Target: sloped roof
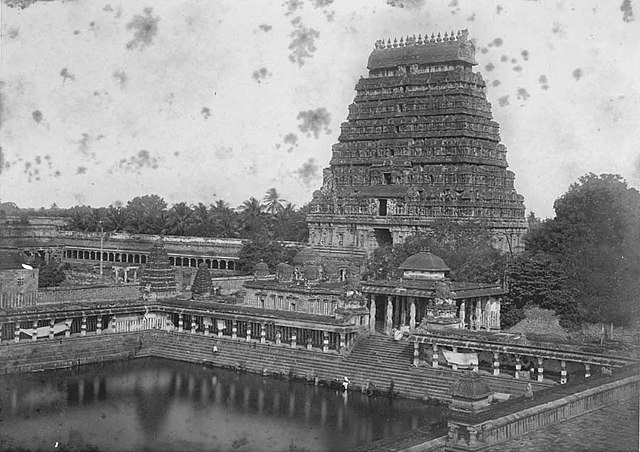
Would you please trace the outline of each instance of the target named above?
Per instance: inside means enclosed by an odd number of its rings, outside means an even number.
[[[441,258],[427,251],[422,251],[409,257],[398,267],[403,270],[428,271],[432,272],[449,271],[450,269]]]
[[[476,372],[468,372],[463,374],[459,380],[453,384],[451,392],[452,397],[460,398],[468,400],[480,400],[487,397],[493,393],[485,380]]]

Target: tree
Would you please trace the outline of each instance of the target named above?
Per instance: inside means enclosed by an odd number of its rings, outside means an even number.
[[[263,202],[262,207],[265,212],[270,214],[275,215],[283,211],[284,209],[283,203],[287,202],[279,196],[280,195],[275,188],[270,188],[266,193]]]
[[[184,202],[180,202],[180,203],[173,205],[167,213],[167,221],[164,230],[168,234],[173,235],[184,236],[193,223],[193,212],[189,206]]]
[[[127,224],[127,218],[126,211],[121,207],[110,205],[106,210],[105,214],[104,229],[108,231],[116,232],[123,231]]]
[[[492,245],[492,238],[485,226],[480,223],[472,223],[462,224],[443,221],[437,221],[432,225],[430,234],[421,234],[410,237],[402,244],[391,246],[384,246],[375,250],[367,266],[366,277],[376,279],[397,278],[403,275],[399,267],[406,258],[425,249],[442,258],[451,270],[451,279],[464,282],[487,282],[492,283],[503,280],[504,274],[505,257]]]
[[[281,262],[288,263],[292,263],[294,257],[301,248],[296,247],[286,246],[275,241],[253,240],[243,246],[240,251],[239,255],[238,270],[249,273],[253,272],[255,266],[258,262],[263,261],[268,265],[271,272],[274,272],[276,265]]]
[[[262,240],[270,238],[269,229],[269,221],[262,210],[262,206],[259,200],[254,197],[251,197],[238,207],[240,213],[241,233],[241,237],[255,240],[261,239]]]
[[[218,237],[238,237],[239,233],[238,215],[227,203],[222,200],[218,200],[211,208],[212,235]]]
[[[136,197],[128,202],[126,208],[128,222],[127,227],[127,231],[136,233],[151,234],[158,234],[162,232],[164,226],[167,203],[162,198],[155,194]]]
[[[47,264],[41,258],[37,264],[39,267],[39,272],[38,287],[41,288],[58,286],[65,280],[66,276],[61,263],[52,259]]]
[[[526,249],[532,253],[546,253],[558,260],[567,272],[565,288],[574,294],[583,318],[590,321],[613,322],[619,324],[629,324],[639,317],[640,282],[640,194],[637,190],[628,187],[625,181],[618,175],[606,174],[596,175],[591,173],[582,177],[569,187],[568,191],[554,203],[556,217],[543,222],[540,227],[531,231],[525,238]]]

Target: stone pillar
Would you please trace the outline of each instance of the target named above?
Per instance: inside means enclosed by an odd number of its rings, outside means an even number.
[[[538,366],[538,371],[537,380],[538,382],[542,382],[543,380],[543,371],[544,373],[543,364],[543,358],[537,358]]]
[[[232,320],[232,331],[231,338],[235,340],[236,338],[237,340],[237,324],[236,320]]]
[[[567,377],[566,362],[565,360],[561,360],[561,375],[560,384],[566,384],[567,382]]]
[[[416,322],[416,309],[415,298],[412,297],[410,300],[410,315],[409,326],[411,331],[415,330]]]
[[[591,376],[590,369],[590,364],[585,364],[585,378],[589,378]]]
[[[458,365],[454,363],[452,365],[452,370],[458,370]],[[452,349],[453,352],[455,353],[459,352],[458,351],[457,347],[453,346]]]
[[[0,323],[0,344],[2,344],[2,333],[3,325],[4,324]]]
[[[417,367],[418,366],[419,356],[419,342],[416,341],[414,344],[413,359],[413,365]]]
[[[290,344],[291,348],[296,348],[297,342],[297,333],[295,329],[294,329],[291,336],[291,342]]]
[[[384,333],[388,335],[391,334],[393,326],[393,308],[392,297],[388,295],[387,299],[387,303],[385,317],[385,322]]]
[[[111,329],[114,334],[116,331],[116,316],[114,315],[111,320]]]
[[[261,324],[260,338],[260,342],[263,344],[267,343],[266,342],[266,329],[264,324]]]
[[[306,349],[308,350],[312,350],[313,346],[312,339],[310,335],[307,339]]]
[[[277,345],[281,345],[281,341],[282,335],[280,331],[278,330],[276,333],[275,344]]]
[[[73,323],[73,319],[66,319],[65,324],[67,327],[65,330],[65,336],[66,338],[70,337],[71,331],[71,327]],[[115,331],[115,324],[114,326],[114,333]],[[114,318],[115,320],[115,315]]]
[[[196,334],[196,330],[197,326],[196,319],[195,315],[191,315],[191,328],[190,330],[191,334]]]
[[[407,323],[407,298],[405,297],[398,297],[400,309],[400,326],[405,326]]]
[[[81,325],[81,336],[86,336],[87,324],[87,318],[86,316],[82,316]]]
[[[466,302],[462,301],[460,307],[460,313],[459,317],[464,329],[466,314],[466,308],[465,303]]]
[[[249,322],[247,322],[246,334],[245,338],[246,342],[251,342],[251,327]]]
[[[374,297],[371,295],[369,295],[370,302],[369,317],[369,324],[370,330],[373,334],[375,331],[375,327],[376,309],[376,305]]]
[[[499,352],[493,352],[493,375],[497,377],[500,373],[500,371]]]
[[[204,322],[204,334],[205,336],[209,336],[210,332],[210,324],[209,326],[208,322]]]
[[[438,366],[438,353],[437,346],[436,344],[432,344],[432,366],[433,368],[437,368]]]
[[[323,331],[323,345],[322,349],[323,353],[327,353],[329,349],[329,333],[325,331],[324,333]]]
[[[520,356],[516,355],[515,357],[516,361],[515,368],[515,378],[518,379],[520,378],[520,374],[522,366],[521,364],[521,360]]]
[[[223,336],[223,329],[219,329],[217,319],[213,318],[212,319],[214,324],[217,331],[217,336],[218,338],[222,338]]]
[[[33,330],[32,341],[36,341],[37,339],[38,321],[33,321],[32,328],[33,326]]]
[[[476,427],[469,426],[467,428],[469,435],[469,446],[472,450],[478,446],[478,437],[477,439],[478,432]]]
[[[102,316],[100,315],[97,316],[96,327],[96,334],[101,334],[102,332]]]
[[[345,351],[346,343],[345,338],[345,334],[343,333],[339,333],[339,344],[340,350],[339,348],[340,353],[343,353]]]
[[[19,342],[20,338],[20,322],[16,322],[15,324],[14,337],[14,342],[17,343]]]
[[[133,273],[133,278],[135,284],[137,281],[137,273],[138,269],[136,268],[134,268]]]
[[[181,312],[178,316],[178,332],[183,332],[184,321],[183,320],[183,315]]]

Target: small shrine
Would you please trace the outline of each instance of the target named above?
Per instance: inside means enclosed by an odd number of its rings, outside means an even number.
[[[150,253],[141,278],[141,287],[143,291],[143,298],[151,300],[175,297],[177,294],[177,289],[174,271],[170,263],[168,255],[161,240],[159,240],[154,245]]]

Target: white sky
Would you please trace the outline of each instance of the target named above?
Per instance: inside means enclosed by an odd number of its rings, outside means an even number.
[[[79,1],[34,3],[24,9],[2,6],[0,72],[2,83],[2,127],[0,134],[4,167],[0,176],[0,201],[12,201],[23,207],[84,204],[99,206],[156,192],[168,202],[211,203],[221,198],[236,206],[251,195],[259,198],[274,185],[287,199],[301,206],[321,184],[321,168],[327,166],[359,77],[366,75],[366,63],[375,39],[468,28],[477,45],[477,67],[489,84],[488,93],[519,193],[525,196],[525,205],[542,217],[553,216],[553,201],[586,172],[622,174],[631,186],[640,187],[640,28],[629,7],[640,11],[638,2],[583,0],[568,1],[398,0],[346,0],[301,0],[298,8],[289,1],[221,0],[211,1]],[[318,136],[301,132],[299,113],[324,107],[330,116],[329,124],[320,122]],[[295,30],[316,30],[307,59],[291,61]],[[294,146],[283,141],[290,132],[298,137]],[[137,29],[149,22],[148,36]]]

